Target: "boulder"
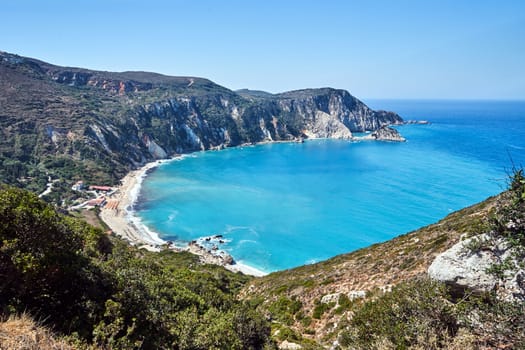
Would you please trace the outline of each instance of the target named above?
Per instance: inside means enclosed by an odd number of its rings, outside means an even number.
[[[339,298],[341,293],[333,293],[335,294],[330,294],[324,295],[321,299],[321,303],[327,304],[332,303],[338,303]]]
[[[279,345],[279,349],[294,350],[302,349],[302,346],[296,343],[290,342],[289,342],[286,340],[285,340]]]
[[[366,297],[366,291],[362,290],[354,290],[356,291],[351,291],[347,293],[348,298],[352,301],[352,300],[361,299]]]
[[[514,251],[504,238],[493,238],[485,234],[463,240],[436,257],[428,269],[428,274],[430,278],[441,281],[450,286],[452,294],[461,295],[468,291],[478,294],[486,292],[496,291],[499,298],[510,301],[525,301],[525,272],[514,258]],[[506,270],[503,277],[487,271],[493,264],[499,264],[505,261],[510,261],[510,268]]]
[[[334,294],[330,294],[324,295],[321,299],[321,303],[327,304],[332,303],[339,304],[339,300],[340,296],[344,293],[332,293]],[[352,301],[357,299],[361,299],[366,297],[366,291],[360,290],[352,290],[354,291],[350,291],[345,295]]]

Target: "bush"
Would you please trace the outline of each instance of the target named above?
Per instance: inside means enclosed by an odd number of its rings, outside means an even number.
[[[477,298],[470,300],[463,305],[460,312],[461,323],[474,335],[473,347],[480,348],[525,349],[525,304],[520,302],[512,303],[498,300],[489,295],[484,298]]]
[[[491,228],[494,234],[501,236],[506,237],[513,246],[525,254],[525,178],[523,169],[518,170],[514,170],[512,175],[509,176],[509,189],[504,198],[504,202],[499,204],[495,214],[491,219]]]
[[[328,303],[330,304],[320,302],[316,304],[312,313],[312,318],[316,319],[320,319],[323,314],[330,309],[335,306],[335,303]]]
[[[250,306],[237,300],[235,294],[250,279],[244,275],[232,273],[218,266],[200,265],[197,258],[191,254],[170,252],[152,253],[138,250],[117,239],[111,241],[100,231],[77,219],[61,215],[33,194],[18,189],[2,187],[0,191],[0,303],[0,313],[6,316],[27,311],[60,333],[77,339],[77,344],[92,344],[101,348],[124,349],[138,348],[147,349],[170,348],[187,349],[259,349],[273,345],[269,338],[270,328],[268,322]],[[294,301],[290,303],[291,312],[297,312],[298,307]]]
[[[495,211],[489,221],[491,233],[494,237],[503,237],[512,249],[512,256],[500,262],[495,263],[486,271],[495,275],[499,278],[503,278],[508,272],[515,272],[519,267],[523,268],[523,261],[525,258],[525,178],[523,169],[514,169],[512,174],[509,177],[509,188],[507,192],[503,194],[501,199]]]
[[[447,339],[454,336],[458,329],[457,321],[450,304],[446,298],[447,294],[444,285],[428,280],[418,280],[399,285],[390,292],[374,300],[368,301],[358,308],[350,322],[349,329],[343,332],[340,337],[340,342],[343,347],[366,349],[375,348],[382,344],[388,344],[398,349],[405,349],[413,346],[427,349],[440,348]]]
[[[0,309],[4,312],[23,312],[27,310],[39,318],[52,320],[54,328],[65,331],[73,327],[81,328],[88,327],[92,320],[85,316],[96,312],[98,302],[103,301],[108,293],[105,289],[104,277],[99,269],[89,261],[85,253],[106,245],[102,242],[108,239],[101,232],[82,222],[63,217],[33,194],[22,190],[5,187],[0,187],[0,281]],[[91,299],[95,304],[84,302]]]
[[[294,321],[294,316],[300,311],[302,307],[302,303],[295,299],[290,299],[283,296],[278,299],[270,305],[268,309],[271,314],[273,319],[288,325],[292,325]]]

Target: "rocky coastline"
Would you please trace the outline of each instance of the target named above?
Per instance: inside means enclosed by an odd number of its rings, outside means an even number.
[[[405,142],[406,140],[397,130],[388,126],[384,126],[379,129],[371,133],[370,136],[376,140],[380,141],[401,142]]]
[[[148,163],[139,169],[131,172],[122,179],[117,191],[108,197],[108,203],[112,203],[101,208],[100,217],[108,226],[114,234],[127,241],[134,246],[154,252],[158,252],[164,249],[169,249],[175,251],[187,251],[200,257],[201,263],[220,265],[234,272],[241,272],[248,275],[259,276],[265,275],[264,272],[235,261],[226,251],[220,248],[226,241],[219,235],[204,237],[189,243],[187,247],[179,247],[168,241],[162,240],[156,233],[151,231],[134,215],[133,208],[139,194],[142,181],[148,173],[168,160],[161,160]],[[179,156],[171,159],[181,158]]]
[[[108,199],[109,204],[101,208],[100,218],[110,227],[113,233],[132,244],[147,250],[157,252],[163,249],[168,249],[176,251],[187,251],[199,256],[203,263],[220,265],[232,271],[258,276],[264,275],[264,272],[235,261],[233,257],[224,250],[220,248],[225,242],[222,236],[218,235],[208,236],[192,241],[185,247],[179,247],[170,242],[164,241],[156,234],[143,225],[133,212],[133,207],[138,197],[143,179],[152,171],[163,163],[177,159],[182,156],[177,154],[174,158],[159,160],[148,163],[136,170],[129,172],[120,182],[120,186]],[[381,129],[364,137],[351,136],[348,140],[357,141],[365,140],[388,141],[405,141],[398,131],[390,127],[386,126]],[[304,142],[304,138],[296,138],[290,141],[266,141],[254,143],[247,143],[239,146],[250,146],[258,144],[281,142]],[[219,150],[223,148],[215,148]]]
[[[20,169],[13,171],[11,182],[26,188],[37,183],[42,193],[45,189],[42,185],[47,178],[46,173],[68,176],[67,181],[83,180],[91,183],[117,181],[131,170],[149,162],[195,151],[219,149],[263,142],[288,142],[311,138],[335,138],[352,140],[355,133],[372,132],[384,126],[404,124],[402,117],[393,112],[372,109],[346,90],[323,87],[298,90],[274,94],[248,90],[234,91],[203,78],[167,76],[146,72],[110,72],[58,66],[31,58],[0,52],[0,98],[3,102],[4,124],[0,124],[5,131],[5,144],[18,145],[16,135],[27,135],[24,145],[10,153],[5,160],[16,160],[16,154],[28,155]],[[75,172],[63,173],[63,164],[68,164]],[[46,160],[59,154],[61,161],[51,162]],[[41,106],[46,109],[26,109],[19,106]],[[17,174],[34,173],[38,176],[21,176]]]

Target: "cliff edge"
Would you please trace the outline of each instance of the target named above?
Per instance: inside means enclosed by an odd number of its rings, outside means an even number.
[[[277,94],[246,90],[235,92],[202,78],[192,77],[175,77],[145,72],[104,72],[78,68],[61,67],[37,60],[0,51],[0,124],[2,137],[0,141],[0,176],[5,182],[26,188],[42,190],[49,175],[71,181],[81,179],[109,183],[114,183],[132,169],[147,162],[193,151],[226,148],[248,143],[301,140],[305,138],[332,138],[351,139],[353,132],[374,131],[384,126],[403,123],[402,117],[392,112],[374,111],[346,91],[329,88],[299,90]]]

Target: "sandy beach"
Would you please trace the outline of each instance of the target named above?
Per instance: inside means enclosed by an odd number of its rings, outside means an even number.
[[[159,160],[154,162],[148,163],[139,169],[130,172],[122,179],[117,191],[107,199],[107,203],[101,211],[100,216],[103,221],[108,225],[115,234],[128,241],[133,245],[152,251],[158,251],[168,243],[163,240],[155,233],[147,229],[133,213],[133,206],[138,197],[143,180],[150,170],[169,160]],[[215,264],[223,266],[229,270],[235,272],[241,272],[248,275],[259,276],[265,275],[265,273],[249,266],[235,262],[231,263],[229,256],[219,255],[197,245],[191,245],[184,249],[178,248],[171,246],[169,248],[177,251],[186,250],[194,254],[198,255],[203,263]]]
[[[159,246],[167,243],[151,232],[147,232],[143,227],[139,227],[137,219],[133,217],[132,207],[138,196],[142,182],[148,171],[160,165],[163,161],[156,161],[147,164],[141,168],[130,172],[121,180],[121,184],[118,189],[112,196],[108,198],[108,203],[101,211],[100,217],[111,229],[115,234],[135,245],[142,246],[149,250],[159,250]]]

